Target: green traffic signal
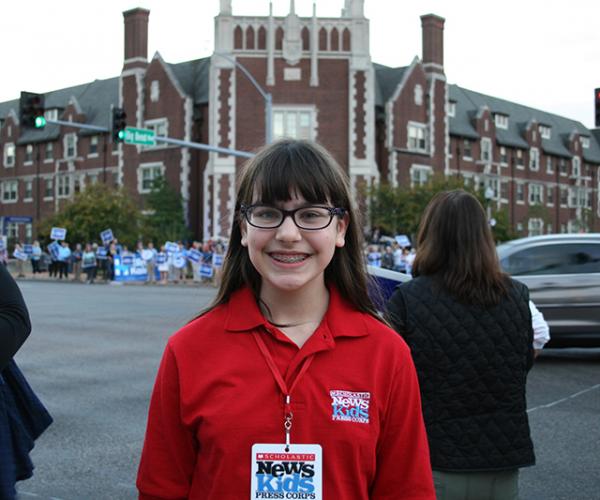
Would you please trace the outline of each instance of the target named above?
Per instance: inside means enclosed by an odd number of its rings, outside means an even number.
[[[47,123],[45,117],[43,116],[36,116],[34,124],[35,124],[35,128],[41,128],[45,127],[46,123]]]
[[[118,136],[119,140],[123,141],[125,138],[125,131],[123,130],[119,130],[118,132]]]

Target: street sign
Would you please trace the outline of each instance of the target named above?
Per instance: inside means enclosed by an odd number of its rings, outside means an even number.
[[[133,127],[126,127],[123,141],[127,144],[153,146],[156,144],[155,139],[155,132],[152,130],[135,128]]]

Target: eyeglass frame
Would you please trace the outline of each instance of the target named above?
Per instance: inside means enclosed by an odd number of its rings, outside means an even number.
[[[280,228],[288,216],[292,219],[294,224],[298,229],[308,231],[317,231],[329,227],[335,216],[342,217],[346,214],[347,209],[338,207],[331,207],[319,205],[308,205],[297,208],[293,210],[286,210],[266,204],[259,203],[257,204],[248,205],[242,204],[240,206],[240,212],[251,226],[260,229],[265,229],[267,230]],[[295,213],[306,208],[316,208],[325,209],[329,212],[330,218],[329,222],[325,226],[318,228],[309,228],[301,227],[297,222],[295,218]],[[272,208],[281,212],[283,216],[279,224],[275,226],[269,227],[258,226],[252,223],[249,218],[249,211],[256,207],[267,207]]]

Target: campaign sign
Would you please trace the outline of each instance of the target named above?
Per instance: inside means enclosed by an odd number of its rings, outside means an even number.
[[[170,242],[166,242],[165,244],[165,248],[168,253],[175,253],[179,252],[179,247],[176,243]]]
[[[114,280],[118,282],[135,281],[147,281],[147,272],[146,263],[139,257],[135,257],[131,255],[120,256],[119,254],[114,257]]]
[[[218,267],[218,268],[222,267],[223,261],[223,255],[221,254],[213,254],[213,259],[212,257],[213,265],[214,267]]]
[[[106,260],[108,252],[106,248],[102,247],[98,247],[96,253],[96,255],[97,259],[102,260]]]
[[[196,263],[200,262],[202,257],[202,253],[199,250],[195,249],[190,249],[187,254],[187,258],[191,261]]]
[[[166,263],[167,259],[167,255],[165,253],[161,252],[157,254],[156,260],[156,264],[162,264]]]
[[[368,291],[371,299],[379,311],[383,311],[387,302],[398,285],[403,282],[410,281],[411,277],[406,274],[379,267],[367,266],[368,272],[372,278],[368,284]]]
[[[123,255],[121,258],[122,265],[129,266],[133,265],[134,261],[134,257],[131,255]]]
[[[23,250],[26,254],[31,255],[33,252],[33,245],[29,244],[25,244],[23,247]]]
[[[410,240],[407,235],[396,235],[395,238],[396,242],[402,247],[412,246]]]
[[[212,265],[208,264],[201,264],[198,272],[199,276],[203,278],[212,278],[213,276],[214,271]]]
[[[64,228],[53,227],[51,230],[50,238],[54,240],[63,240],[66,238],[67,230]]]
[[[104,245],[106,245],[110,243],[114,238],[113,233],[111,229],[106,229],[100,233],[101,239]]]
[[[179,269],[185,268],[186,264],[186,259],[183,253],[182,252],[178,252],[173,255],[173,266]]]
[[[58,256],[60,247],[60,245],[55,241],[50,244],[47,247],[48,250],[53,259],[54,260],[58,260]]]
[[[320,445],[312,444],[292,444],[287,448],[282,444],[254,444],[252,448],[251,465],[251,499],[301,499],[322,500],[323,496],[322,487],[322,450]]]
[[[24,251],[16,249],[13,253],[13,256],[17,259],[23,261],[24,261],[28,260],[28,256]]]
[[[142,259],[147,262],[151,261],[153,259],[154,255],[153,251],[149,249],[144,249],[143,251],[142,249],[141,255]]]

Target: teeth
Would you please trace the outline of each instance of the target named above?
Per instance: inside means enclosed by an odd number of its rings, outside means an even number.
[[[294,263],[302,261],[306,259],[306,255],[288,255],[276,254],[272,254],[272,256],[275,260],[286,263]]]

